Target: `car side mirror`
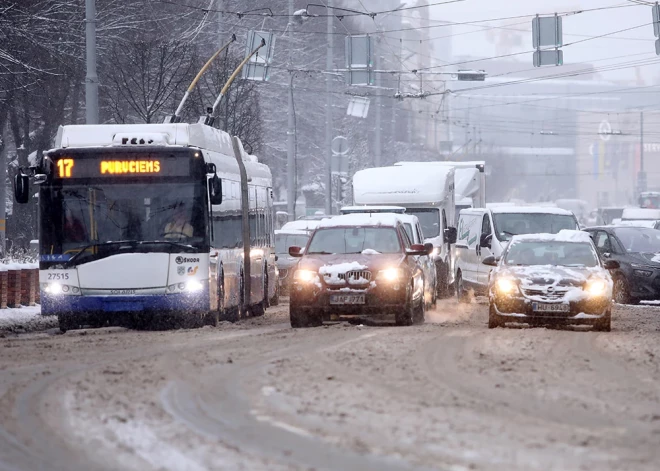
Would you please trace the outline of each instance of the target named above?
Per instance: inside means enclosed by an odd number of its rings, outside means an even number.
[[[492,235],[490,234],[481,234],[480,239],[480,247],[491,248],[492,244]]]
[[[604,268],[609,270],[618,269],[620,268],[620,264],[618,261],[614,260],[607,260],[603,262],[603,266]]]
[[[495,267],[498,265],[498,261],[499,261],[496,257],[491,255],[491,256],[486,257],[482,260],[482,264]]]
[[[424,246],[427,252],[427,255],[431,255],[433,253],[434,249],[434,247],[432,243],[425,243]]]
[[[425,245],[419,244],[412,244],[410,248],[405,251],[409,255],[416,256],[420,256],[427,255],[428,253],[427,248]]]
[[[222,203],[223,196],[222,191],[222,181],[216,174],[208,180],[209,192],[209,198],[212,205],[218,205]]]
[[[274,260],[276,263],[279,259],[279,256],[277,255],[274,256]]]
[[[444,230],[444,236],[443,238],[445,243],[451,244],[455,244],[457,240],[457,229],[454,227],[449,227]]]
[[[303,256],[303,249],[300,247],[296,246],[292,246],[290,247],[289,248],[289,255],[292,257],[299,258]]]
[[[15,176],[14,187],[15,198],[18,204],[26,204],[29,199],[29,179],[28,175],[26,175],[19,171],[19,173]]]

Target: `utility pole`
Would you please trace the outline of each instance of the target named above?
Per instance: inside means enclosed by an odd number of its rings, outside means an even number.
[[[646,174],[644,168],[644,112],[640,110],[640,169],[638,177],[638,192],[646,191]]]
[[[332,180],[331,176],[332,166],[332,127],[333,129],[332,116],[331,83],[331,77],[328,73],[326,76],[326,134],[325,138],[326,156],[325,183],[326,198],[325,201],[325,211],[326,215],[332,215]],[[329,71],[333,69],[333,23],[334,17],[333,0],[327,0],[327,43],[326,70]]]
[[[97,54],[96,39],[96,11],[95,0],[85,0],[86,14],[86,73],[85,86],[86,108],[86,124],[99,124],[98,96]]]
[[[376,99],[376,130],[374,152],[374,167],[381,167],[382,153],[382,135],[381,130],[382,122],[381,109],[382,103],[380,95],[379,93]],[[380,51],[376,50],[376,70],[381,70],[381,62]],[[378,90],[380,90],[381,84],[381,74],[376,72],[376,86]]]
[[[287,208],[288,216],[290,221],[295,220],[295,203],[297,194],[295,182],[296,167],[295,154],[295,113],[293,97],[294,90],[293,89],[294,74],[293,67],[293,37],[292,37],[294,6],[294,0],[289,0],[289,19],[288,28],[289,49],[288,54],[290,73],[290,82],[288,98],[288,120],[287,143]]]
[[[4,256],[6,252],[6,193],[7,187],[6,183],[7,177],[7,141],[8,129],[7,125],[0,129],[0,141],[2,146],[0,152],[0,256]]]
[[[224,22],[224,16],[223,12],[224,8],[224,0],[216,0],[217,17],[218,31],[218,45],[222,46],[225,42],[224,38],[225,36],[224,25],[223,20]]]

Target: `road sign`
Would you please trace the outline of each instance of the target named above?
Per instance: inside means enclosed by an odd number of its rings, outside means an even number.
[[[660,4],[659,6],[657,2],[652,8],[653,21],[654,33],[656,37],[660,37]]]
[[[345,52],[347,73],[346,77],[348,85],[374,85],[373,61],[372,57],[373,53],[372,42],[372,38],[368,35],[362,35],[358,36],[347,36],[345,42]]]
[[[483,70],[459,70],[456,75],[458,81],[485,81],[486,76],[486,72]]]
[[[556,15],[551,17],[535,17],[532,24],[533,46],[536,50],[541,47],[561,47],[563,43],[562,18]]]
[[[563,50],[538,50],[534,52],[533,59],[533,63],[534,67],[537,67],[553,65],[556,66],[563,65]]]
[[[262,40],[265,40],[265,46],[260,49],[258,53],[251,57],[249,61],[244,67],[242,77],[246,79],[258,81],[267,81],[269,78],[269,65],[272,61],[273,49],[275,38],[273,33],[262,31],[249,31],[247,40],[246,55],[250,54],[254,49],[258,47]]]
[[[368,114],[370,105],[370,99],[366,97],[353,96],[350,100],[347,110],[347,115],[356,117],[361,118],[366,118]]]
[[[598,133],[601,140],[605,141],[609,141],[611,139],[612,133],[612,129],[611,125],[608,120],[603,120],[599,125],[598,129]]]
[[[333,155],[345,155],[349,152],[348,141],[346,137],[339,135],[332,139],[331,147]]]

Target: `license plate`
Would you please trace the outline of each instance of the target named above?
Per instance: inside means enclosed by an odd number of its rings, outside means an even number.
[[[570,304],[554,304],[538,303],[536,302],[532,304],[533,311],[538,312],[555,312],[566,313],[570,311]]]
[[[360,304],[365,304],[365,294],[347,294],[345,295],[330,295],[330,304],[333,305]]]

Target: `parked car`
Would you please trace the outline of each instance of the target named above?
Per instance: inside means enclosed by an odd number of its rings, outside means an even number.
[[[302,247],[306,246],[310,236],[309,231],[292,230],[275,230],[275,246],[277,259],[276,263],[279,273],[279,285],[280,295],[288,295],[290,286],[290,275],[300,259],[289,256],[288,248],[292,246],[298,246]]]
[[[578,230],[579,224],[574,214],[567,210],[550,206],[497,206],[486,209],[466,209],[461,211],[459,216],[458,233],[454,256],[455,264],[456,294],[460,303],[469,301],[468,291],[472,290],[477,294],[485,295],[488,291],[488,282],[490,267],[483,265],[482,261],[491,255],[497,258],[501,256],[511,238],[515,235],[537,233],[556,233],[563,229]]]
[[[429,254],[430,248],[420,244],[411,244],[401,221],[393,214],[350,214],[322,221],[311,237],[305,249],[301,247],[289,247],[290,256],[301,258],[293,274],[290,298],[290,319],[292,327],[318,326],[327,321],[350,317],[371,317],[393,319],[397,325],[409,325],[424,322],[425,304],[424,300],[425,282],[423,269],[418,257]]]
[[[613,295],[616,302],[623,304],[635,304],[642,300],[660,300],[660,231],[651,228],[618,226],[604,226],[585,229],[594,241],[598,254],[603,261],[612,260],[618,262],[619,267],[611,272],[614,282]]]
[[[585,232],[563,230],[556,234],[534,234],[514,236],[498,261],[493,255],[482,260],[485,265],[494,267],[489,280],[489,328],[504,326],[506,322],[513,322],[540,325],[558,324],[571,325],[575,324],[592,325],[594,330],[611,331],[612,279],[608,271],[619,268],[619,263],[611,259],[601,263],[591,238]]]

